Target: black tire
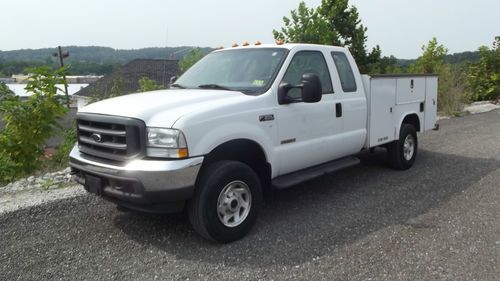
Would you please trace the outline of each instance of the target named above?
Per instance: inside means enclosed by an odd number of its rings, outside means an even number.
[[[245,236],[251,229],[257,218],[259,210],[262,204],[262,194],[261,185],[259,179],[253,170],[248,166],[240,162],[234,161],[222,161],[214,163],[203,169],[197,182],[195,194],[192,200],[188,204],[188,213],[189,219],[194,229],[202,236],[209,240],[221,243],[228,243],[239,239]],[[244,183],[249,191],[250,195],[250,205],[246,218],[242,219],[241,223],[235,226],[228,227],[219,218],[218,204],[220,193],[235,182]]]
[[[414,126],[410,124],[403,123],[401,127],[400,133],[399,140],[395,141],[391,143],[387,146],[388,157],[388,161],[390,166],[395,169],[402,170],[406,170],[412,167],[415,161],[417,155],[418,147],[418,143],[416,130]],[[412,139],[414,143],[414,148],[410,158],[405,156],[405,142],[407,138]]]

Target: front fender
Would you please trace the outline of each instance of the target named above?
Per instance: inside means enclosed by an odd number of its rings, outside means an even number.
[[[243,139],[247,139],[255,142],[263,149],[267,161],[272,164],[274,160],[274,156],[272,152],[272,147],[273,141],[268,127],[262,128],[259,126],[245,122],[231,122],[220,125],[208,130],[187,130],[185,133],[187,138],[189,151],[190,155],[195,156],[201,156],[209,153],[218,146],[232,140]]]

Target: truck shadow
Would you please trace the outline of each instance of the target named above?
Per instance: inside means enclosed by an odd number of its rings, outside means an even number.
[[[378,151],[373,155],[364,152],[358,156],[363,160],[360,165],[302,184],[290,189],[275,192],[267,200],[256,225],[248,236],[241,240],[227,245],[219,245],[208,242],[199,237],[190,227],[185,217],[181,215],[169,216],[155,216],[132,213],[124,213],[115,217],[114,224],[132,239],[140,243],[156,247],[181,259],[218,264],[262,267],[273,264],[284,265],[296,265],[326,255],[332,254],[335,249],[352,243],[388,226],[399,225],[412,226],[412,220],[449,200],[454,196],[467,189],[486,175],[500,167],[500,161],[493,159],[472,158],[421,150],[414,167],[407,171],[396,171],[389,169],[382,164],[386,153]],[[434,227],[427,223],[424,227]]]

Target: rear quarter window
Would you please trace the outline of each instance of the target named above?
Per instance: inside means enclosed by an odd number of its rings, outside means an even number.
[[[357,87],[354,75],[350,64],[345,54],[341,52],[332,52],[332,56],[336,66],[339,76],[341,83],[342,88],[344,92],[357,92]]]

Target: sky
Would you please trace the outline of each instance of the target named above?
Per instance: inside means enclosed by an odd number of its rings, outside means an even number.
[[[260,41],[264,43],[273,43],[272,29],[280,29],[283,24],[282,18],[298,7],[300,0],[105,0],[0,0],[0,50],[31,49],[71,45],[88,46],[103,46],[121,49],[134,49],[147,47],[180,46],[193,46],[210,47],[229,46],[235,43]],[[495,36],[500,36],[500,0],[350,0],[349,3],[357,7],[363,24],[368,28],[368,48],[379,44],[384,55],[393,55],[399,58],[417,58],[421,53],[421,47],[434,37],[449,49],[449,53],[475,50],[482,45],[491,46]],[[322,0],[304,0],[309,7],[317,7]]]

